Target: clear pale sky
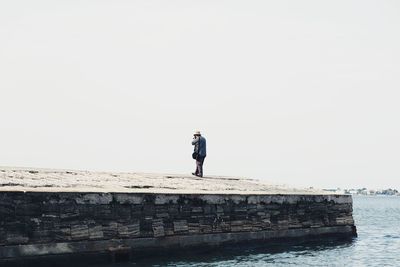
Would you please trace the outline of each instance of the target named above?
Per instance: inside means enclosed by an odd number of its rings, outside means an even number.
[[[208,0],[80,1],[12,1],[0,1],[0,165],[97,170],[189,173],[194,170],[191,141],[193,131],[201,129],[208,142],[208,156],[205,162],[205,174],[245,176],[298,186],[331,187],[400,187],[400,2],[395,0],[323,1]]]

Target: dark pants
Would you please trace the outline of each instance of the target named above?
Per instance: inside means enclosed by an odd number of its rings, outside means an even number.
[[[198,156],[198,158],[196,160],[196,168],[195,175],[202,177],[203,177],[203,165],[205,158],[205,157]]]

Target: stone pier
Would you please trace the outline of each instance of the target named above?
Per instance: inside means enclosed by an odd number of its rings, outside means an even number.
[[[72,255],[76,253],[128,253],[131,257],[140,251],[163,249],[164,250],[205,246],[214,246],[246,241],[250,242],[297,238],[333,236],[351,237],[356,235],[356,229],[352,215],[352,197],[348,195],[334,195],[312,189],[294,189],[283,186],[275,186],[252,179],[229,177],[208,177],[202,178],[180,175],[91,172],[82,171],[5,168],[0,168],[0,262],[43,256],[60,255]]]

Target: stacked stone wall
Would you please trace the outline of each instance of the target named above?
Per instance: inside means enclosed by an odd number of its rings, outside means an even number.
[[[345,195],[219,195],[157,194],[95,193],[10,192],[1,192],[0,197],[0,249],[8,246],[89,241],[136,239],[154,238],[160,240],[169,237],[229,233],[276,231],[295,229],[311,229],[344,226],[354,227],[351,196]]]

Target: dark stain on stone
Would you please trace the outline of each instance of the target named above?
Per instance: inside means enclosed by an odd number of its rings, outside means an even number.
[[[22,184],[10,183],[2,183],[4,184],[0,184],[0,186],[24,186]]]
[[[142,189],[155,188],[153,186],[143,185],[145,186],[123,186],[126,188],[138,189]]]

